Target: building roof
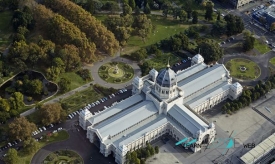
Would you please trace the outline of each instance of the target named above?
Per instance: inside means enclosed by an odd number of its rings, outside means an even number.
[[[244,163],[248,164],[253,163],[260,159],[261,157],[269,152],[274,148],[275,142],[275,133],[273,134],[259,144],[254,148],[252,149],[241,157],[241,159]]]
[[[200,130],[205,131],[209,126],[196,115],[191,111],[184,106],[180,104],[176,104],[178,105],[174,105],[168,112],[168,114],[172,116],[174,118],[182,125],[193,134],[195,134]]]
[[[227,74],[227,71],[225,67],[221,64],[217,64],[210,67],[194,74],[183,80],[179,82],[178,81],[178,86],[183,90],[185,95],[183,96],[186,97],[194,93],[217,81],[223,77]]]
[[[107,109],[96,115],[89,119],[92,124],[96,124],[102,121],[103,121],[108,118],[115,115],[116,114],[128,108],[137,103],[141,102],[143,100],[143,96],[141,94],[137,94],[130,97],[125,101],[123,101],[110,108]]]
[[[141,121],[157,113],[158,111],[152,101],[147,101],[145,100],[116,115],[116,116],[110,118],[106,120],[94,127],[94,128],[98,130],[100,134],[103,138],[107,136],[113,136],[140,122]],[[124,102],[126,103],[130,100],[128,100]]]
[[[184,104],[188,105],[190,108],[194,109],[197,105],[198,106],[202,103],[209,99],[210,98],[211,98],[224,91],[228,90],[230,87],[232,85],[227,83],[229,82],[225,81],[220,81],[222,82],[217,82],[217,85],[208,90],[205,91],[207,92],[202,93],[198,93],[199,96],[197,96],[193,98],[190,98],[192,99]]]
[[[172,87],[170,86],[176,85],[177,80],[176,77],[176,73],[171,69],[169,68],[171,67],[167,67],[167,68],[161,70],[158,75],[156,79],[157,84],[158,84],[162,87]]]
[[[208,67],[206,64],[202,63],[198,64],[197,64],[187,68],[188,69],[182,70],[184,71],[177,72],[177,79],[178,83],[183,80],[192,75]]]

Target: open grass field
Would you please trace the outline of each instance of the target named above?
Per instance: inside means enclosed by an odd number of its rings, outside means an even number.
[[[74,72],[66,72],[68,73],[63,73],[59,76],[55,82],[57,82],[63,77],[65,77],[71,80],[71,84],[70,89],[72,90],[81,86],[88,83],[90,81],[86,81],[80,76]]]
[[[255,40],[254,48],[260,52],[262,54],[264,54],[270,51],[271,50],[268,46],[268,45],[265,44],[256,39]]]
[[[96,92],[93,88],[94,87],[90,87],[80,92],[78,92],[73,95],[66,98],[60,101],[63,103],[66,103],[68,107],[67,112],[67,113],[71,113],[80,109],[81,108],[83,108],[86,104],[94,102],[99,99],[103,97],[104,96]]]
[[[65,140],[69,138],[69,134],[65,131],[60,131],[57,133],[51,135],[53,136],[50,136],[47,140],[45,137],[41,140],[37,143],[39,143],[39,147],[41,148],[47,145],[48,144],[55,142],[57,142]],[[30,164],[31,162],[32,157],[33,159],[34,154],[27,155],[24,151],[25,150],[22,150],[18,152],[18,155],[20,159],[20,163],[23,164]]]
[[[149,64],[150,68],[153,68],[157,70],[158,71],[162,69],[162,68],[166,68],[168,60],[169,59],[170,66],[171,66],[180,61],[180,58],[170,53],[165,53],[163,54],[159,57],[155,57],[146,61]]]
[[[275,66],[275,57],[271,58],[269,62],[273,65]]]
[[[10,11],[2,11],[4,12],[0,12],[0,51],[6,50],[5,49],[9,44],[11,40],[10,41],[10,37],[12,32],[11,20],[12,16],[13,13]]]
[[[261,73],[261,71],[258,65],[254,62],[250,60],[240,58],[236,58],[231,60],[225,64],[226,68],[230,71],[231,76],[239,79],[246,80],[250,80],[255,79],[259,77]]]
[[[125,47],[122,53],[123,54],[128,54],[137,50],[140,48],[145,47],[149,45],[154,44],[164,39],[174,35],[178,33],[182,32],[190,26],[188,25],[182,24],[178,21],[180,20],[174,20],[170,18],[165,18],[161,16],[157,16],[155,15],[150,17],[151,20],[153,25],[155,26],[155,29],[154,29],[144,43],[140,37],[134,36],[130,37],[127,47]]]

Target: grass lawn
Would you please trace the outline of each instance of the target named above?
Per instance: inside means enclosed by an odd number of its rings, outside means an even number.
[[[114,73],[115,69],[115,65],[111,63],[107,63],[100,67],[98,73],[100,77],[101,78],[105,81],[109,83],[124,83],[128,81],[133,78],[134,74],[134,70],[133,69],[130,65],[120,62],[116,65],[118,66],[118,70],[117,73]]]
[[[69,134],[65,131],[61,131],[59,132],[54,134],[48,138],[48,140],[45,139],[47,138],[45,138],[38,142],[39,143],[39,147],[41,148],[51,143],[60,141],[65,140],[69,138]],[[24,149],[20,151],[19,150],[18,155],[20,159],[20,163],[23,164],[30,164],[32,157],[33,159],[34,154],[28,155],[27,156],[25,152],[24,153]]]
[[[12,27],[10,21],[11,23],[12,14],[14,14],[10,11],[2,11],[4,12],[0,12],[0,51],[6,50],[5,49],[9,44],[11,40],[10,41],[10,37],[12,32]]]
[[[275,66],[275,57],[274,57],[272,58],[271,58],[269,62]]]
[[[165,18],[161,16],[152,15],[150,18],[152,22],[153,26],[154,24],[156,28],[149,35],[144,44],[143,40],[139,37],[135,36],[130,37],[128,44],[123,50],[122,54],[128,54],[133,52],[139,49],[139,48],[146,47],[146,46],[154,44],[164,39],[183,31],[189,27],[189,25],[179,23],[179,20],[174,20],[169,18]]]
[[[268,46],[268,45],[265,44],[260,42],[259,40],[255,39],[255,41],[254,48],[260,52],[262,54],[264,54],[270,51],[271,50]]]
[[[78,110],[86,105],[86,104],[94,102],[99,99],[103,97],[104,96],[96,92],[93,88],[94,87],[90,87],[80,92],[78,92],[73,95],[66,98],[60,101],[63,103],[66,103],[68,107],[67,112],[67,113],[71,113],[77,110]]]
[[[61,79],[59,78],[65,77],[71,80],[71,84],[70,89],[72,90],[88,83],[90,81],[86,81],[80,76],[74,72],[69,72],[65,73],[62,73],[55,82],[57,82]]]
[[[165,53],[163,54],[159,57],[155,57],[146,61],[149,64],[150,68],[153,68],[157,70],[158,71],[162,69],[162,68],[166,68],[168,60],[169,58],[169,62],[171,66],[180,61],[180,58],[170,53]]]
[[[250,60],[238,58],[234,59],[233,59],[226,63],[226,67],[230,72],[233,77],[244,80],[248,80],[255,79],[259,77],[261,73],[261,71],[258,65],[254,62]],[[247,69],[242,71],[241,71],[241,67],[245,67]]]

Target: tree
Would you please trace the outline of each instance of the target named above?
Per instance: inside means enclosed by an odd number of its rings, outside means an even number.
[[[275,22],[273,22],[270,26],[270,31],[274,31],[275,29]]]
[[[52,66],[58,68],[59,69],[61,73],[65,71],[65,65],[62,59],[58,57],[54,57],[56,58],[53,58],[52,62]]]
[[[10,105],[7,99],[0,98],[0,111],[2,111],[6,112],[10,111]]]
[[[6,164],[17,164],[19,160],[19,159],[16,149],[12,148],[11,148],[9,149],[8,150],[7,154],[4,158],[4,160]]]
[[[59,75],[61,71],[60,70],[58,67],[51,66],[50,68],[46,69],[46,76],[51,80],[56,80],[56,79]]]
[[[193,24],[197,24],[198,22],[198,12],[197,11],[193,11],[192,14],[193,17],[192,22]]]
[[[0,122],[5,122],[10,118],[10,114],[6,112],[2,111],[0,111]]]
[[[31,95],[41,94],[43,90],[43,86],[42,82],[38,79],[33,80],[29,81],[29,84],[27,85],[29,90],[28,89],[28,93],[33,94]]]
[[[150,19],[149,20],[145,14],[141,14],[141,15],[136,16],[134,20],[133,27],[135,30],[135,34],[140,37],[141,37],[144,42],[145,42],[145,40],[151,32],[152,28],[152,23]]]
[[[244,34],[243,49],[244,51],[248,51],[253,49],[254,48],[255,40],[255,39],[249,31],[244,31],[243,36]]]
[[[33,138],[31,137],[23,141],[23,143],[24,151],[28,154],[32,154],[36,152],[40,147],[39,143]]]
[[[129,0],[129,6],[133,9],[137,8],[136,7],[135,0]]]
[[[223,51],[217,42],[213,40],[209,39],[205,39],[197,43],[198,44],[197,51],[198,52],[199,52],[199,48],[201,53],[204,58],[204,60],[206,63],[215,62],[221,58],[222,58],[223,54]]]
[[[24,11],[17,10],[14,12],[12,20],[13,26],[13,27],[15,30],[19,29],[17,28],[21,26],[23,27],[27,27],[28,29],[32,29],[34,26],[34,22],[35,24],[32,14],[31,9],[29,7],[25,6],[23,10]]]
[[[205,19],[209,21],[214,19],[213,18],[213,16],[212,18],[213,14],[213,9],[214,5],[211,1],[207,1],[206,3],[205,10],[206,10],[205,15]]]
[[[227,35],[229,36],[234,35],[240,33],[244,30],[244,25],[242,19],[240,17],[230,14],[229,14],[225,16],[224,19],[227,23]]]
[[[24,98],[22,93],[18,92],[14,92],[11,96],[9,100],[10,100],[11,108],[12,109],[18,110],[19,109],[24,106]]]
[[[30,43],[28,46],[28,53],[29,55],[27,59],[27,64],[32,67],[33,67],[38,64],[36,63],[42,58],[42,54],[41,49],[38,45],[34,43]]]
[[[101,1],[97,0],[87,0],[86,7],[87,12],[88,10],[91,14],[95,14],[98,10],[99,12],[103,6],[103,3]]]
[[[70,79],[63,77],[65,78],[61,78],[59,82],[58,81],[59,91],[62,93],[64,93],[70,90],[71,80],[68,80]]]
[[[217,13],[217,21],[220,21],[221,13],[219,10]]]
[[[157,146],[155,146],[155,153],[158,154],[159,152],[159,147]]]
[[[132,12],[132,8],[127,4],[124,4],[123,7],[123,14],[124,16],[130,14],[131,16]]]
[[[138,6],[136,6],[134,10],[135,15],[139,15],[140,14],[140,10]]]
[[[151,14],[151,10],[149,5],[147,4],[149,3],[147,3],[144,9],[144,14]]]
[[[26,140],[30,138],[31,138],[32,134],[33,131],[37,130],[37,128],[35,124],[30,122],[24,117],[18,117],[20,118],[15,118],[8,126],[8,132],[11,139],[17,139]]]
[[[222,20],[218,21],[216,21],[213,25],[212,27],[211,34],[215,36],[219,36],[225,34],[226,34],[227,30],[227,25],[226,21]]]
[[[178,14],[180,15],[178,15],[179,17],[181,22],[185,22],[187,19],[187,14],[184,10],[180,10]]]
[[[110,11],[111,14],[113,14],[117,11],[119,11],[119,6],[117,2],[112,1],[108,1],[103,5],[102,9],[105,10]]]
[[[47,104],[42,106],[40,110],[40,115],[42,124],[45,125],[50,125],[51,123],[55,123],[60,121],[66,119],[66,114],[64,110],[62,109],[61,104],[57,103],[52,103],[54,104]]]
[[[61,50],[59,50],[58,54],[61,58],[64,63],[65,69],[67,71],[72,71],[76,70],[80,67],[81,63],[80,63],[81,61],[79,55],[79,50],[76,46],[72,45],[65,44]]]

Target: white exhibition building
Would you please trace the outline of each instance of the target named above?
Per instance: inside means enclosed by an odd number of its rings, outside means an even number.
[[[120,164],[124,164],[126,153],[145,146],[147,142],[150,142],[167,133],[178,141],[186,138],[190,141],[196,139],[196,144],[207,144],[213,142],[216,132],[215,125],[204,120],[199,114],[209,109],[228,98],[233,100],[237,98],[241,95],[243,88],[239,83],[232,84],[232,79],[229,72],[223,64],[206,65],[202,56],[198,54],[191,59],[191,67],[176,73],[168,66],[159,72],[153,69],[145,76],[140,78],[136,77],[133,81],[132,96],[105,110],[94,115],[87,110],[83,110],[80,114],[79,119],[79,123],[82,128],[87,131],[87,137],[91,143],[97,144],[100,148],[100,152],[106,157],[111,154],[115,157],[115,161]],[[195,152],[200,151],[199,146],[190,148]]]

